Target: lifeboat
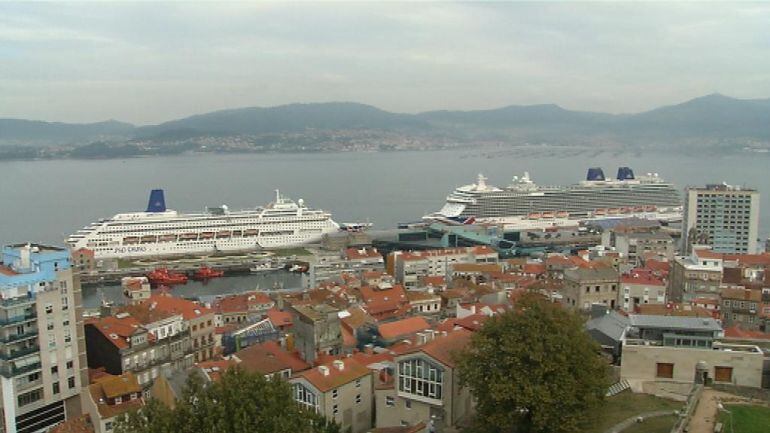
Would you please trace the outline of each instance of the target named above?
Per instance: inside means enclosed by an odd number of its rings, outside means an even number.
[[[543,218],[554,218],[554,215],[556,215],[552,212],[544,212],[542,215]]]
[[[569,216],[569,212],[563,211],[558,211],[560,212],[556,212],[555,216],[558,218],[568,218]]]
[[[221,277],[224,275],[224,271],[216,270],[206,266],[202,266],[193,274],[192,278],[199,281],[202,280],[208,280],[208,279]]]
[[[633,209],[630,207],[624,207],[620,209],[621,213],[626,214],[631,213]]]
[[[158,237],[159,242],[174,242],[177,240],[177,236],[175,235],[162,235]]]
[[[607,213],[611,215],[616,215],[620,213],[620,208],[611,208],[609,209],[608,209]]]
[[[536,220],[541,218],[542,216],[542,214],[540,213],[529,213],[528,216],[529,219],[533,219]]]
[[[131,244],[135,244],[139,243],[139,237],[125,237],[123,240],[123,244],[129,245]]]
[[[656,210],[656,206],[652,205],[646,205],[645,207],[644,205],[644,210],[648,212],[651,212]]]
[[[235,230],[232,232],[232,236],[235,237],[241,237],[242,235],[242,231],[240,230]]]
[[[179,236],[179,240],[182,241],[193,240],[197,240],[198,238],[198,234],[196,233],[186,233]]]
[[[153,235],[148,235],[150,236],[142,236],[141,239],[141,243],[154,243],[157,241],[157,237]]]
[[[596,215],[606,215],[607,213],[607,209],[598,209],[594,211],[595,216]]]
[[[217,233],[216,237],[219,238],[228,238],[231,236],[231,232],[229,231],[221,231]]]
[[[187,276],[183,274],[179,273],[170,272],[165,268],[157,268],[146,275],[148,279],[152,284],[157,286],[162,285],[170,286],[173,285],[186,284],[188,280]]]
[[[645,210],[644,207],[645,206],[635,206],[634,208],[633,206],[633,211],[636,212],[643,212]]]
[[[214,233],[212,232],[203,232],[201,233],[200,234],[200,239],[210,239],[214,238]]]
[[[257,236],[258,234],[258,230],[254,229],[248,229],[250,230],[246,230],[243,232],[243,236]]]

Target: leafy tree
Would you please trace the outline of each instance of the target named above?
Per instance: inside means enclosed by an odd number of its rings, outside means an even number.
[[[266,380],[262,375],[246,372],[238,367],[225,372],[219,381],[205,385],[199,376],[191,374],[186,389],[173,410],[151,398],[143,408],[128,415],[116,423],[115,433],[339,433],[339,426],[321,416],[303,409],[293,401],[291,388],[288,383],[280,379]]]
[[[609,383],[608,366],[600,356],[598,347],[584,331],[582,319],[577,314],[545,301],[537,294],[527,294],[518,301],[513,311],[490,318],[472,338],[469,348],[457,355],[461,382],[469,386],[477,404],[477,414],[472,431],[488,433],[568,433],[577,432],[586,427],[601,404]]]

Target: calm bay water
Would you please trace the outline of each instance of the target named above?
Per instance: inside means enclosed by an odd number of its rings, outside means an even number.
[[[442,206],[446,195],[456,186],[473,182],[479,172],[486,174],[489,183],[502,186],[527,169],[536,182],[543,184],[568,184],[583,180],[587,167],[602,166],[606,175],[614,176],[618,166],[631,166],[637,173],[656,172],[680,187],[723,181],[757,188],[764,193],[770,192],[770,157],[763,155],[740,155],[724,157],[621,153],[532,148],[513,151],[442,151],[375,153],[232,155],[194,155],[140,159],[87,161],[80,160],[0,162],[0,244],[27,241],[61,244],[66,235],[91,222],[121,212],[145,209],[149,189],[165,188],[167,205],[173,209],[190,212],[203,210],[207,206],[226,204],[232,209],[248,208],[271,202],[276,188],[294,199],[304,198],[308,205],[332,211],[336,221],[371,221],[379,228],[392,228],[399,222],[412,221]],[[236,277],[214,280],[206,285],[194,282],[173,291],[183,296],[239,292],[256,288],[271,289],[277,280],[289,288],[302,287],[303,283],[295,277],[272,275]],[[101,295],[93,288],[84,289],[84,306],[97,306],[101,296],[115,300],[120,298],[120,287],[104,287]],[[770,198],[762,201],[760,234],[764,240],[770,231]]]
[[[527,169],[536,182],[543,184],[568,184],[583,179],[588,166],[602,166],[606,175],[614,175],[618,166],[629,165],[638,173],[657,172],[680,187],[725,181],[754,187],[766,194],[770,191],[770,157],[765,155],[741,155],[721,157],[555,150],[551,148],[532,148],[515,151],[475,151],[465,150],[412,152],[309,154],[188,155],[184,156],[104,160],[10,161],[0,162],[0,244],[29,240],[60,245],[66,235],[91,222],[121,212],[145,209],[150,188],[164,188],[169,208],[188,212],[201,211],[206,206],[226,204],[232,209],[249,208],[271,202],[276,188],[293,199],[303,198],[308,205],[331,211],[337,221],[371,221],[379,228],[392,228],[399,222],[416,220],[426,213],[440,209],[446,195],[456,186],[473,182],[480,171],[489,178],[489,183],[502,186]],[[770,198],[762,200],[760,235],[764,238],[770,231]]]

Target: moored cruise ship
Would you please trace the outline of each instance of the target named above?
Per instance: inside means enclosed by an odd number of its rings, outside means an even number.
[[[323,211],[307,208],[301,199],[295,202],[283,196],[276,190],[275,202],[250,210],[232,211],[226,206],[210,208],[204,213],[188,214],[166,209],[163,190],[152,190],[146,212],[124,213],[90,224],[69,237],[66,242],[73,249],[85,248],[94,252],[95,259],[179,255],[242,251],[300,245],[320,241],[324,234],[338,231],[340,226],[331,219],[331,214]]]
[[[436,217],[457,219],[478,218],[522,217],[533,219],[561,217],[578,218],[586,218],[648,212],[681,212],[681,198],[674,185],[663,180],[657,173],[636,177],[629,167],[620,167],[616,179],[606,178],[601,168],[589,168],[586,180],[570,186],[542,186],[535,184],[527,172],[521,177],[514,176],[512,184],[504,188],[487,185],[485,176],[479,175],[477,183],[463,186],[456,189],[447,197],[446,203],[441,210],[425,217]]]

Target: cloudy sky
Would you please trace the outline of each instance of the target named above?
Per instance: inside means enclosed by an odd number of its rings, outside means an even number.
[[[217,109],[247,106],[266,106],[297,102],[348,101],[368,103],[391,111],[416,112],[427,110],[489,108],[512,104],[554,103],[573,109],[615,112],[635,112],[715,92],[743,98],[770,98],[770,5],[697,3],[674,4],[562,3],[386,3],[55,3],[0,3],[0,117],[86,122],[112,118],[141,124],[154,123]]]

